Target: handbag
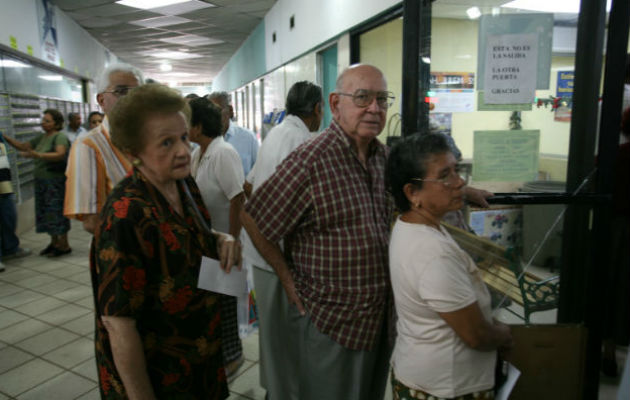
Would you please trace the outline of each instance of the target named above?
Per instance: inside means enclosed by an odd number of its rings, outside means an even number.
[[[65,173],[67,165],[69,151],[67,149],[63,159],[58,161],[47,161],[46,169],[48,172],[59,173]],[[55,145],[54,140],[49,151],[50,152],[55,152]]]

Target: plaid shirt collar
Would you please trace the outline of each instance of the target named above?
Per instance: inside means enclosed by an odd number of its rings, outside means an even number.
[[[333,119],[330,124],[329,128],[343,144],[344,146],[348,148],[351,153],[358,159],[358,155],[356,147],[352,141],[350,137],[340,126],[337,121]],[[386,156],[386,151],[384,147],[376,137],[369,143],[368,154],[368,159],[380,153]]]

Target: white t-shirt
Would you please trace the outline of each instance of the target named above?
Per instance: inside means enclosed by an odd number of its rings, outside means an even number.
[[[481,390],[493,388],[496,351],[481,352],[468,347],[438,313],[455,311],[477,302],[485,318],[491,322],[490,295],[475,264],[442,227],[440,231],[426,225],[407,223],[398,219],[392,231],[389,250],[391,280],[398,317],[397,326],[398,333],[392,359],[392,366],[397,379],[409,387],[427,392],[435,396],[450,398]]]
[[[230,200],[243,191],[244,175],[240,158],[236,150],[221,137],[217,137],[209,144],[203,156],[199,147],[193,150],[192,155],[191,174],[199,187],[204,203],[210,214],[213,229],[220,232],[229,233],[229,218]]]
[[[298,117],[294,115],[288,115],[283,122],[272,129],[266,137],[259,150],[256,163],[250,172],[247,176],[247,181],[251,183],[253,187],[252,192],[257,189],[274,173],[277,167],[291,152],[304,143],[316,136],[316,132],[310,132],[302,120]],[[243,255],[247,259],[255,266],[268,271],[273,272],[272,268],[257,251],[244,229],[241,234],[241,240],[243,244]]]

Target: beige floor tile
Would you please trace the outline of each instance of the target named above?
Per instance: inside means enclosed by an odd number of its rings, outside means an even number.
[[[77,339],[79,336],[73,333],[57,328],[52,328],[52,329],[39,334],[19,342],[14,345],[19,348],[34,354],[39,355],[46,353],[70,342]]]
[[[11,396],[15,396],[40,384],[57,375],[64,370],[50,363],[40,359],[35,359],[0,375],[0,391],[4,392]]]
[[[86,296],[86,297],[73,303],[78,304],[84,307],[88,308],[92,310],[94,309],[94,299],[92,293],[90,296]]]
[[[62,291],[78,286],[78,284],[74,282],[63,279],[59,279],[41,286],[35,287],[32,289],[49,295],[53,295]]]
[[[38,275],[29,278],[23,279],[14,284],[27,288],[34,288],[36,289],[41,286],[53,282],[59,278],[51,275],[45,274],[38,272],[34,272]]]
[[[56,270],[56,269],[64,267],[68,265],[59,258],[52,259],[47,257],[40,257],[45,260],[43,262],[29,267],[30,269],[45,273]]]
[[[12,285],[14,284],[4,282],[1,280],[4,273],[0,273],[0,293],[2,293],[3,297],[6,296],[23,291],[25,289],[23,288],[18,286]]]
[[[38,256],[33,254],[33,255],[22,258],[15,259],[7,261],[6,265],[11,268],[24,267],[31,269],[36,266],[43,264],[47,258]],[[39,250],[29,246],[34,253],[39,252]]]
[[[89,312],[89,313],[78,318],[65,323],[66,324],[60,325],[65,329],[67,329],[80,335],[86,335],[94,332],[95,328],[95,318],[93,312]],[[1,335],[0,338],[1,341]]]
[[[263,400],[265,396],[265,391],[259,384],[259,371],[258,364],[255,364],[246,370],[229,385],[231,392],[257,400]]]
[[[18,396],[18,400],[42,399],[46,398],[51,399],[73,399],[93,389],[96,385],[95,383],[71,372],[65,372],[30,390]]]
[[[6,270],[0,277],[2,281],[15,284],[19,281],[37,276],[39,274],[36,272],[26,268],[17,267],[15,268],[11,268]]]
[[[91,295],[92,291],[91,287],[82,284],[80,285],[55,294],[53,296],[60,299],[65,301],[72,302],[76,301]]]
[[[69,277],[67,279],[86,285],[87,285],[91,287],[91,277],[89,271],[90,270],[85,270],[85,271]]]
[[[19,306],[45,297],[44,295],[37,292],[32,291],[28,290],[24,290],[7,296],[0,297],[0,305],[7,308],[14,308]]]
[[[53,310],[68,303],[51,297],[47,297],[15,308],[16,311],[26,314],[30,316],[36,316],[47,312]]]
[[[79,266],[73,265],[68,264],[64,262],[64,266],[53,270],[47,271],[47,273],[61,278],[66,278],[77,274],[78,273],[85,271],[85,268]]]
[[[0,331],[0,341],[11,344],[21,341],[52,328],[52,326],[36,319],[29,318],[25,320],[4,329]]]
[[[10,326],[22,321],[28,318],[27,316],[8,309],[0,312],[0,330]]]
[[[78,398],[75,400],[100,400],[101,398],[99,389],[98,388],[94,389]]]
[[[79,338],[78,340],[71,342],[43,355],[42,358],[61,366],[70,369],[87,360],[94,357],[94,345],[92,341],[84,338]]]
[[[53,325],[59,325],[72,320],[91,312],[84,307],[73,304],[67,304],[55,309],[50,311],[44,314],[39,315],[37,318]]]
[[[98,382],[98,378],[97,371],[96,362],[94,357],[93,357],[72,368],[72,371],[89,379],[95,382]]]
[[[10,399],[7,395],[6,397],[3,393],[0,393],[0,400],[5,400]]]
[[[0,374],[1,374],[32,359],[34,358],[34,356],[18,349],[13,347],[8,346],[0,350]]]

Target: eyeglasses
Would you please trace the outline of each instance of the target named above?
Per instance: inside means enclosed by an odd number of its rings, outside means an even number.
[[[437,179],[415,178],[410,179],[414,181],[427,182],[437,182],[443,185],[448,188],[452,188],[460,185],[460,179],[465,186],[468,182],[468,173],[463,178],[460,174],[464,170],[458,166],[454,169],[449,170],[448,175]]]
[[[114,90],[108,91],[104,91],[101,93],[110,93],[117,97],[121,97],[127,95],[130,90],[134,88],[135,87],[125,86],[118,86],[113,89]]]
[[[395,98],[394,93],[387,91],[379,91],[379,92],[363,89],[357,89],[353,94],[337,92],[338,95],[347,96],[352,97],[353,103],[358,107],[367,107],[373,102],[375,98],[379,107],[383,109],[386,109],[393,105]]]

